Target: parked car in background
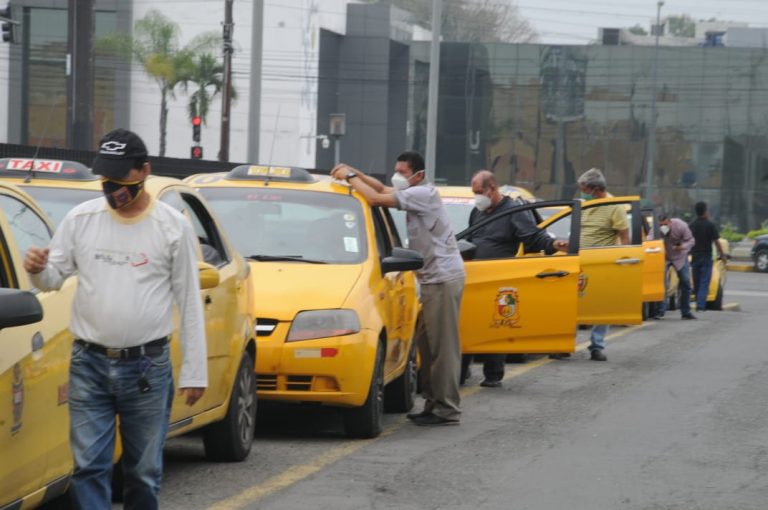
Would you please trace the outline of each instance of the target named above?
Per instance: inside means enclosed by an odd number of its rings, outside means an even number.
[[[755,241],[751,251],[751,255],[753,262],[755,271],[764,273],[768,271],[768,234],[755,237]]]

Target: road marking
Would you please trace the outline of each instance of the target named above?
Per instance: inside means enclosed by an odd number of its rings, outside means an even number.
[[[755,297],[768,297],[768,292],[764,291],[737,290],[726,290],[725,293],[726,296],[734,296]]]
[[[379,439],[390,435],[407,423],[407,419],[403,417],[402,421],[385,428],[381,435],[376,438],[365,440],[355,440],[331,449],[311,459],[305,463],[291,466],[281,473],[274,476],[263,482],[246,489],[209,507],[209,510],[236,510],[293,485],[315,474],[324,468],[361,449]],[[547,358],[542,358],[511,369],[507,369],[503,380],[508,380],[522,375],[534,369],[555,361]],[[648,322],[635,326],[631,326],[606,336],[606,341],[611,341],[648,326]],[[475,385],[461,390],[460,395],[465,398],[477,393],[482,387]],[[576,346],[575,352],[580,352],[588,349],[588,342]]]

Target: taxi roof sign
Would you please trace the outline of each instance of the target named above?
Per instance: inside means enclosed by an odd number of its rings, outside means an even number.
[[[297,167],[256,165],[241,165],[236,167],[226,174],[225,178],[229,180],[261,180],[268,181],[273,180],[283,182],[314,182],[315,178],[306,169]]]
[[[41,179],[90,181],[99,179],[89,168],[78,162],[72,161],[37,158],[2,158],[0,161],[0,177],[5,177],[24,178],[29,177]]]

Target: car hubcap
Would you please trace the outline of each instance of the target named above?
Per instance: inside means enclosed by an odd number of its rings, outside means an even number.
[[[761,271],[765,271],[768,267],[768,254],[764,253],[762,253],[758,255],[757,260],[757,266]]]
[[[240,378],[239,385],[239,392],[237,400],[238,416],[238,423],[241,441],[246,445],[250,439],[253,423],[253,413],[254,395],[252,389],[250,374],[244,372]]]

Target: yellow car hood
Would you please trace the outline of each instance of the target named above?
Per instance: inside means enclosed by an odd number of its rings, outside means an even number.
[[[332,265],[285,262],[267,262],[249,261],[251,272],[249,280],[252,287],[251,294],[253,301],[251,308],[255,317],[291,321],[299,311],[306,310],[340,308],[359,278],[362,271],[362,264],[346,265]]]

